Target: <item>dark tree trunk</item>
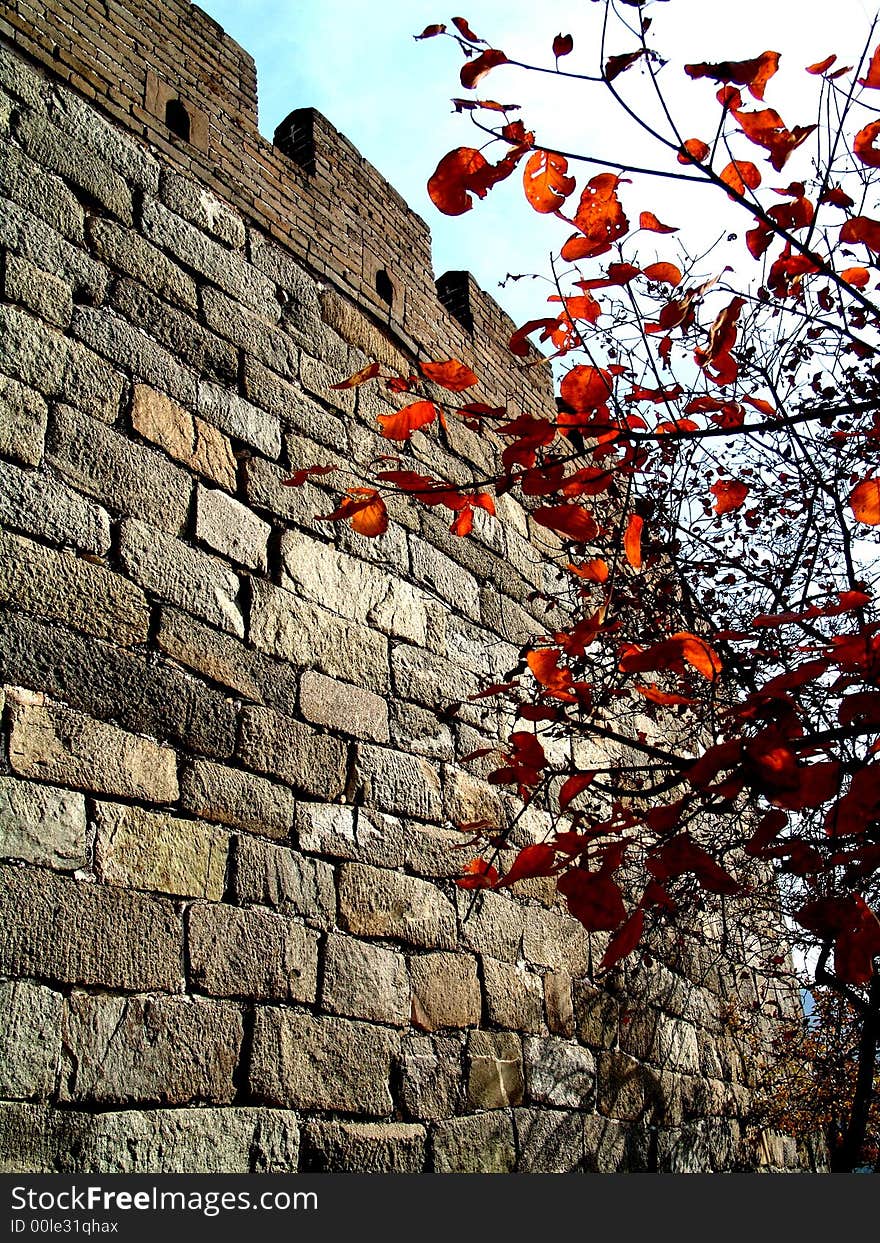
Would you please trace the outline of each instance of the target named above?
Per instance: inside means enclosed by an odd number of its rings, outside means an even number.
[[[830,1168],[832,1172],[851,1172],[859,1166],[861,1154],[866,1139],[874,1088],[878,1053],[880,1046],[880,974],[874,973],[869,990],[868,1009],[864,1018],[859,1046],[858,1065],[856,1083],[847,1126],[842,1136],[831,1152]]]

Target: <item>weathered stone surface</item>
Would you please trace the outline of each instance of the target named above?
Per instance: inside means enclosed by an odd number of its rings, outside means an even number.
[[[566,972],[551,972],[544,974],[544,994],[546,1015],[549,1030],[555,1035],[572,1037],[575,1033],[575,1026],[572,996],[572,979]]]
[[[208,330],[189,313],[178,311],[137,282],[123,277],[114,282],[109,305],[125,322],[138,325],[149,337],[170,352],[177,362],[189,368],[193,374],[189,383],[183,374],[163,382],[154,356],[144,356],[136,377],[145,380],[155,388],[168,390],[188,407],[194,406],[193,388],[198,386],[199,377],[207,376],[227,384],[235,384],[237,379],[237,353],[228,342]]]
[[[510,1032],[472,1031],[468,1037],[467,1053],[468,1063],[467,1093],[469,1106],[474,1109],[497,1109],[522,1103],[524,1089],[522,1046],[520,1037]]]
[[[20,124],[18,136],[24,150],[34,162],[55,172],[84,191],[109,213],[126,223],[131,223],[132,194],[122,177],[67,132],[60,131],[45,115],[27,113]]]
[[[27,539],[0,531],[0,602],[10,602],[27,612],[59,620],[100,638],[113,639],[124,647],[146,641],[149,625],[149,610],[145,595],[122,576],[65,551],[58,551]]]
[[[433,1169],[439,1173],[511,1173],[516,1167],[516,1151],[513,1127],[510,1114],[495,1112],[451,1119],[438,1123],[433,1133]]]
[[[323,608],[299,600],[289,592],[280,589],[271,584],[256,580],[253,585],[249,638],[261,650],[306,669],[315,668],[326,674],[382,694],[389,692],[389,676],[387,639],[376,630],[343,620]]]
[[[500,894],[486,891],[477,895],[471,892],[459,891],[456,897],[461,925],[462,938],[465,944],[474,951],[508,962],[514,962],[520,957],[525,912],[521,906]]]
[[[403,954],[349,937],[330,934],[325,948],[322,999],[322,1008],[333,1013],[406,1027],[410,1017],[410,983]]]
[[[63,998],[61,994],[30,981],[0,982],[0,1025],[4,1033],[5,1053],[0,1062],[0,1095],[15,1099],[46,1099],[54,1092],[60,1049]]]
[[[191,407],[195,403],[197,385],[194,373],[180,364],[174,354],[160,345],[145,333],[133,327],[120,316],[102,309],[78,305],[74,313],[72,328],[74,337],[112,363],[123,365],[131,370],[134,377],[168,393],[177,400]]]
[[[109,517],[106,511],[86,500],[46,473],[22,470],[8,463],[0,462],[0,522],[9,527],[61,544],[68,544],[96,555],[105,555],[110,545]]]
[[[444,809],[447,818],[457,824],[473,823],[485,819],[498,826],[505,824],[501,801],[496,789],[484,781],[458,768],[448,765],[444,768]]]
[[[401,1062],[401,1099],[409,1117],[425,1120],[446,1118],[459,1111],[462,1094],[462,1061],[463,1045],[461,1037],[449,1036],[409,1037],[404,1041]]]
[[[156,452],[131,442],[119,433],[67,407],[55,409],[48,441],[48,459],[57,471],[75,487],[94,497],[114,512],[137,515],[172,533],[180,532],[186,520],[192,487],[190,478]]]
[[[356,772],[364,787],[366,802],[384,810],[404,816],[413,816],[427,820],[439,820],[442,816],[442,799],[439,775],[434,767],[421,757],[405,755],[390,749],[362,745],[357,748]]]
[[[69,134],[118,172],[129,183],[149,191],[156,191],[159,183],[159,165],[140,142],[123,132],[103,117],[86,101],[69,92],[53,91],[49,97],[49,113],[62,134]]]
[[[395,689],[400,696],[434,709],[447,705],[454,700],[465,705],[461,718],[474,724],[488,709],[466,704],[468,696],[480,689],[479,678],[451,661],[401,642],[393,647],[391,661]]]
[[[172,212],[186,219],[233,249],[243,249],[246,238],[246,230],[241,218],[230,208],[205,190],[202,186],[168,168],[162,170],[161,183],[162,199]]]
[[[200,1173],[220,1174],[296,1172],[298,1164],[299,1132],[295,1114],[286,1110],[238,1107],[91,1112],[15,1104],[0,1106],[0,1153],[0,1169],[5,1172],[167,1174]]]
[[[585,981],[575,980],[572,987],[575,1028],[579,1041],[594,1048],[611,1049],[617,1044],[619,1028],[619,1007],[617,1001],[610,994],[593,986]]]
[[[556,1037],[527,1037],[524,1041],[524,1056],[527,1095],[533,1102],[561,1108],[584,1109],[591,1107],[595,1086],[595,1062],[592,1054],[587,1050]]]
[[[204,380],[199,386],[198,399],[199,411],[203,418],[235,439],[250,445],[269,458],[277,459],[281,451],[281,424],[277,416],[266,412],[242,398],[228,388]]]
[[[434,759],[451,760],[455,752],[452,736],[449,726],[440,721],[435,713],[404,701],[393,699],[389,705],[389,724],[391,743],[402,750]]]
[[[317,987],[317,934],[290,919],[268,911],[238,908],[219,904],[196,904],[189,911],[187,932],[190,978],[196,990],[220,997],[239,997],[257,1000],[298,1001],[311,1002],[315,1000]]]
[[[312,1122],[307,1125],[302,1136],[302,1172],[402,1173],[422,1173],[425,1161],[426,1132],[423,1126],[403,1123],[336,1123]]]
[[[74,991],[66,1002],[63,1031],[63,1053],[69,1073],[61,1077],[60,1096],[63,1101],[115,1104],[134,1102],[181,1105],[199,1102],[230,1102],[234,1095],[233,1077],[243,1037],[242,1017],[237,1007],[228,1003],[189,998],[115,997]]]
[[[290,379],[297,375],[299,362],[299,350],[294,340],[281,328],[215,289],[207,288],[203,296],[205,319],[210,328],[271,369]]]
[[[85,800],[81,794],[0,776],[0,857],[25,860],[35,864],[62,870],[72,870],[86,866],[87,856]]]
[[[8,306],[0,307],[0,369],[7,375],[49,396],[59,395],[67,351],[67,339],[57,331],[45,326],[24,311]]]
[[[130,519],[122,524],[120,539],[120,555],[124,568],[138,584],[162,599],[240,637],[244,635],[244,623],[238,600],[240,585],[237,575],[218,560],[190,547],[140,520]]]
[[[61,707],[14,702],[11,708],[10,763],[17,774],[106,794],[115,794],[147,802],[161,803],[175,800],[179,796],[175,753],[151,741]]]
[[[336,909],[335,881],[332,866],[321,861],[308,858],[296,851],[247,836],[238,836],[233,839],[231,889],[236,903],[267,905],[285,915],[296,914],[312,925],[326,931],[334,924]]]
[[[0,375],[0,453],[26,465],[37,466],[42,459],[48,415],[47,405],[40,394],[8,377]]]
[[[578,921],[568,916],[545,910],[530,909],[525,916],[523,943],[523,956],[535,964],[566,971],[574,977],[585,975],[589,969],[590,957],[589,935]]]
[[[413,535],[410,539],[410,545],[413,574],[417,579],[433,589],[440,597],[472,619],[480,620],[480,594],[477,580],[468,571],[427,542]]]
[[[336,1110],[359,1115],[388,1116],[394,1107],[389,1088],[392,1060],[400,1052],[400,1035],[388,1029],[351,1020],[260,1006],[256,1012],[249,1086],[256,1099],[302,1109]]]
[[[242,710],[239,756],[246,765],[277,778],[315,797],[331,800],[339,797],[345,788],[347,769],[347,749],[343,743],[330,735],[319,733],[303,723],[281,715],[268,708],[247,707]]]
[[[513,1116],[517,1139],[518,1154],[517,1173],[572,1173],[584,1171],[586,1159],[585,1144],[585,1119],[582,1113],[549,1109],[520,1108],[514,1111]]]
[[[407,869],[419,875],[436,878],[456,878],[460,876],[465,862],[462,857],[462,834],[458,831],[442,829],[407,823],[405,835],[405,862]]]
[[[32,311],[41,318],[58,327],[65,328],[70,322],[73,310],[72,291],[69,284],[57,277],[40,269],[26,259],[10,254],[6,258],[5,293],[9,301],[16,302]]]
[[[70,339],[61,384],[61,396],[65,402],[86,414],[108,424],[115,422],[121,408],[123,393],[127,391],[128,384],[122,373],[80,342]]]
[[[289,383],[247,354],[244,361],[244,384],[247,397],[265,410],[278,416],[286,426],[294,427],[306,435],[333,449],[337,449],[339,442],[339,423],[336,417],[306,395],[297,383]]]
[[[389,742],[388,704],[383,698],[365,689],[327,677],[312,670],[306,670],[302,676],[300,686],[300,708],[306,719],[312,723],[325,726],[353,736],[378,742]]]
[[[23,210],[14,203],[6,203],[0,221],[0,242],[30,260],[41,268],[70,281],[81,298],[92,303],[100,303],[106,292],[109,274],[103,265],[95,262],[83,249],[70,243],[28,209]]]
[[[95,863],[99,878],[111,884],[175,895],[219,900],[223,896],[228,848],[228,835],[209,825],[121,804],[97,802],[94,808],[95,832]]]
[[[596,1059],[597,1071],[597,1110],[602,1115],[624,1121],[651,1120],[656,1102],[660,1094],[658,1077],[648,1069],[620,1050],[598,1052]]]
[[[347,862],[340,869],[338,892],[340,926],[355,935],[392,938],[428,948],[454,949],[456,941],[455,911],[448,899],[432,885],[418,879],[395,872]]]
[[[295,801],[291,792],[283,787],[250,773],[205,761],[197,760],[183,772],[181,786],[181,800],[183,808],[199,817],[278,839],[288,838],[293,826]]]
[[[174,990],[180,987],[182,972],[182,928],[171,902],[81,882],[50,873],[4,867],[0,874],[6,936],[0,944],[0,972],[11,977],[39,977],[47,980],[109,988]]]
[[[482,966],[487,1012],[490,1022],[498,1026],[515,1030],[536,1033],[545,1030],[543,1007],[543,988],[541,977],[523,966],[483,957]]]
[[[196,307],[196,291],[193,279],[158,249],[147,242],[134,231],[123,227],[111,220],[91,216],[88,223],[89,238],[95,253],[111,266],[145,285],[171,303],[194,311]]]
[[[627,1023],[620,1028],[620,1048],[641,1060],[651,1062],[665,1068],[687,1073],[700,1074],[701,1068],[700,1050],[695,1029],[691,1024],[671,1018],[652,1008],[640,1008],[638,1012],[630,1015]]]
[[[196,538],[210,548],[233,561],[255,570],[265,571],[267,563],[267,546],[272,527],[260,519],[245,506],[217,489],[209,489],[200,484],[196,488]]]
[[[361,809],[342,806],[300,802],[297,806],[296,821],[298,842],[304,850],[336,858],[349,859],[388,868],[401,867],[404,861],[404,842],[399,823],[387,817],[370,817]]]
[[[164,394],[142,384],[135,384],[131,417],[136,432],[194,471],[215,481],[223,487],[234,490],[236,482],[236,464],[228,440],[209,423],[195,416]]]
[[[82,207],[75,196],[60,178],[40,168],[12,143],[5,143],[0,160],[0,188],[3,194],[26,211],[38,217],[54,231],[75,243],[82,243],[84,235],[84,215]]]
[[[477,1025],[480,1021],[481,999],[475,959],[468,955],[443,953],[433,953],[411,958],[410,965],[413,992],[412,1001],[412,1023],[426,1032],[444,1028],[463,1028]]]

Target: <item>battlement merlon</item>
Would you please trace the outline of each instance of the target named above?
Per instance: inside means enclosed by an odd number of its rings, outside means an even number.
[[[467,272],[450,272],[434,282],[429,227],[349,141],[313,108],[297,108],[278,127],[273,144],[259,135],[256,73],[253,59],[208,15],[187,0],[109,0],[100,15],[88,0],[65,0],[64,6],[19,6],[0,15],[0,37],[86,98],[118,124],[158,148],[171,163],[224,199],[289,249],[316,274],[348,295],[410,353],[424,357],[455,344],[462,360],[473,365],[492,390],[530,408],[545,407],[552,395],[548,368],[519,369],[506,348],[514,324]]]

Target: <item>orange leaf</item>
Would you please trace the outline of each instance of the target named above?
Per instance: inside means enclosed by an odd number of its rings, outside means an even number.
[[[377,376],[380,370],[380,365],[377,361],[369,364],[342,382],[329,386],[334,390],[341,390],[353,388]]]
[[[720,479],[711,486],[710,490],[717,499],[713,509],[717,514],[721,515],[740,509],[744,503],[749,489],[744,483],[732,480]]]
[[[523,181],[526,198],[537,212],[545,214],[558,210],[575,188],[575,178],[567,176],[568,162],[564,156],[537,149],[530,157],[525,166],[523,173]]]
[[[408,440],[414,431],[433,422],[437,414],[436,408],[432,402],[423,400],[412,403],[401,410],[387,415],[380,415],[377,419],[384,437],[401,441]]]
[[[721,671],[721,663],[716,653],[706,641],[688,631],[678,633],[644,650],[631,646],[622,656],[619,665],[622,672],[638,672],[658,670],[671,670],[682,671],[685,661],[709,680],[714,681]]]
[[[553,55],[557,60],[561,57],[570,54],[573,49],[573,38],[571,34],[564,35],[560,33],[554,38],[552,46]]]
[[[316,475],[321,476],[335,471],[338,468],[334,465],[313,465],[294,472],[293,476],[289,479],[281,481],[284,486],[298,487],[303,485],[310,476]]]
[[[571,503],[538,508],[532,512],[531,517],[541,525],[573,540],[580,542],[590,542],[598,533],[598,527],[590,512],[581,506]]]
[[[858,288],[862,288],[866,287],[869,281],[869,274],[868,270],[860,266],[856,266],[847,268],[840,272],[840,278]]]
[[[349,525],[358,533],[371,537],[383,534],[388,529],[388,517],[385,504],[377,490],[366,488],[351,488],[336,510],[328,515],[319,517],[321,521],[349,520]]]
[[[489,49],[474,60],[467,61],[462,68],[460,74],[461,85],[467,89],[474,89],[479,82],[494,68],[507,62],[507,58],[503,51],[495,49]]]
[[[756,165],[748,161],[730,161],[720,174],[720,179],[738,194],[743,195],[745,188],[756,189],[761,183],[761,175]]]
[[[458,887],[465,889],[472,889],[493,888],[498,882],[499,876],[496,868],[481,858],[476,858],[468,863],[464,869],[464,874],[456,880]]]
[[[703,63],[685,66],[685,72],[693,79],[708,77],[718,82],[731,83],[747,87],[754,98],[763,101],[765,84],[777,71],[779,60],[779,53],[766,51],[757,57],[749,60],[734,62],[727,61],[714,64]]]
[[[645,49],[641,48],[634,52],[610,56],[605,65],[603,76],[607,82],[611,82],[645,54]]]
[[[497,889],[509,886],[521,880],[536,877],[547,876],[551,874],[555,865],[555,852],[552,846],[542,843],[527,846],[521,849],[510,869],[507,873],[497,884]]]
[[[446,26],[442,24],[433,24],[425,27],[421,34],[413,36],[415,40],[421,40],[437,36],[446,32]]]
[[[866,77],[858,80],[859,85],[869,88],[880,88],[880,44],[874,51]]]
[[[644,908],[638,907],[610,940],[599,966],[599,971],[608,970],[633,951],[640,942],[644,927]]]
[[[880,525],[880,478],[865,480],[855,486],[849,497],[849,503],[856,519],[860,522],[867,525]]]
[[[518,157],[510,154],[495,165],[491,165],[477,148],[459,147],[448,153],[441,160],[427,184],[428,193],[432,201],[441,212],[448,215],[461,215],[473,207],[472,193],[483,199],[491,186],[511,175],[515,168]]]
[[[682,274],[676,265],[669,262],[658,262],[649,265],[643,270],[643,274],[651,281],[667,283],[674,287],[682,281]]]
[[[683,151],[678,154],[677,158],[679,163],[686,164],[690,163],[694,160],[700,163],[704,161],[710,154],[710,148],[705,142],[699,139],[693,138],[685,141],[683,145]]]
[[[595,772],[587,771],[570,776],[563,784],[559,793],[559,803],[560,811],[565,811],[576,797],[580,793],[590,785],[596,776]]]
[[[651,702],[666,706],[695,705],[698,701],[692,698],[660,690],[655,684],[647,686],[635,684],[633,689]]]
[[[865,126],[855,137],[853,146],[854,154],[865,164],[872,167],[880,167],[880,150],[876,149],[873,144],[880,132],[880,121],[874,121]]]
[[[624,548],[627,559],[632,568],[638,571],[642,568],[642,559],[641,540],[644,521],[638,514],[632,514],[629,518],[624,538]]]
[[[475,43],[483,42],[471,29],[466,19],[462,17],[452,17],[453,23],[464,38],[469,41]]]
[[[815,75],[823,74],[835,62],[837,58],[836,54],[832,54],[821,61],[806,67],[806,72]]]
[[[607,564],[602,558],[595,558],[578,565],[570,564],[567,568],[574,572],[577,576],[586,580],[598,583],[603,583],[607,581],[609,576],[609,569]]]
[[[678,231],[678,227],[668,226],[661,223],[654,213],[647,211],[640,212],[639,225],[641,229],[667,234]]]
[[[616,189],[621,180],[618,176],[610,173],[601,173],[592,178],[584,188],[573,222],[583,235],[568,240],[562,250],[563,258],[570,259],[592,257],[608,252],[611,244],[627,232],[629,224],[616,194]]]
[[[755,144],[763,147],[770,152],[770,163],[777,172],[781,170],[794,150],[803,143],[816,128],[816,124],[806,127],[796,126],[791,132],[787,129],[778,113],[772,109],[766,109],[756,112],[747,112],[734,109],[735,116],[747,138]]]
[[[559,667],[559,661],[562,654],[558,648],[542,648],[529,651],[526,658],[528,666],[536,680],[543,686],[553,692],[567,692],[572,684],[572,675],[569,669]]]
[[[576,412],[581,413],[595,410],[606,403],[613,390],[613,383],[611,375],[607,370],[585,365],[576,365],[561,379],[560,394],[564,402]]]
[[[845,242],[865,243],[872,250],[880,252],[880,222],[864,216],[856,216],[845,222],[840,231],[840,241]]]
[[[475,385],[478,381],[478,377],[467,367],[457,360],[453,359],[443,362],[433,362],[419,363],[419,369],[425,377],[452,392],[460,392]]]

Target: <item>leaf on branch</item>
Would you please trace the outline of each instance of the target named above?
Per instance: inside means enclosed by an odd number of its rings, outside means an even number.
[[[369,364],[343,381],[339,383],[329,386],[333,390],[343,390],[352,388],[378,376],[380,369],[380,365],[377,361]]]
[[[756,165],[748,161],[730,161],[719,175],[721,180],[736,193],[742,195],[746,188],[754,189],[761,185],[761,175]]]
[[[571,34],[564,35],[560,33],[553,38],[552,51],[556,60],[571,53],[573,49],[573,38]]]
[[[729,480],[719,480],[711,486],[710,491],[716,498],[714,509],[715,514],[722,515],[740,509],[744,503],[749,491],[748,486],[739,481]]]
[[[510,869],[502,879],[497,882],[496,888],[508,887],[521,880],[551,875],[555,867],[555,851],[552,845],[540,843],[527,846],[521,849]]]
[[[562,257],[571,260],[597,256],[608,251],[612,243],[624,235],[629,229],[629,222],[617,197],[616,190],[622,178],[610,173],[601,173],[590,179],[583,191],[573,222],[583,236],[575,235],[566,242],[562,249]]]
[[[568,163],[565,157],[552,152],[537,150],[528,159],[523,172],[523,181],[526,198],[535,211],[544,214],[557,211],[574,190],[576,183],[574,178],[567,175]]]
[[[506,63],[508,59],[502,50],[495,49],[489,49],[474,60],[468,61],[463,66],[460,73],[461,85],[467,89],[473,89],[493,68]]]
[[[456,883],[459,888],[472,890],[477,889],[494,888],[500,878],[497,869],[482,858],[476,858],[466,865],[463,875],[457,879]]]
[[[770,163],[777,172],[781,170],[794,150],[802,144],[817,127],[815,124],[806,127],[795,126],[793,130],[788,130],[775,110],[767,109],[756,112],[747,112],[734,108],[734,114],[743,132],[751,142],[766,149],[770,154]]]
[[[540,342],[547,341],[559,325],[559,317],[553,318],[536,319],[529,321],[514,332],[509,340],[508,347],[512,353],[519,357],[526,357],[531,347],[527,337],[541,328]]]
[[[453,23],[463,38],[473,43],[478,43],[483,42],[471,29],[466,18],[461,17],[452,17]]]
[[[736,379],[738,372],[737,364],[731,353],[736,341],[737,330],[736,325],[741,310],[745,302],[744,298],[737,296],[717,316],[710,331],[707,347],[697,347],[693,356],[698,365],[710,374],[717,384],[722,387]]]
[[[734,83],[740,86],[746,86],[753,98],[763,101],[764,90],[768,81],[777,71],[780,58],[778,52],[766,51],[758,57],[738,62],[725,61],[713,64],[707,63],[684,65],[685,72],[694,80],[705,77],[724,83]]]
[[[560,876],[556,886],[566,898],[569,911],[589,931],[608,931],[616,928],[627,918],[620,887],[604,872],[592,873],[580,868],[575,868]]]
[[[421,34],[413,36],[415,40],[421,40],[437,36],[446,32],[446,26],[443,24],[432,24],[425,27]]]
[[[388,516],[384,501],[376,490],[367,488],[350,488],[347,495],[330,515],[319,516],[318,520],[323,521],[347,520],[354,531],[365,536],[374,537],[383,534],[388,528]]]
[[[431,423],[436,419],[437,411],[432,401],[418,401],[390,414],[377,416],[382,435],[387,438],[402,441],[408,440],[414,431]]]
[[[595,778],[596,773],[591,771],[573,774],[563,784],[559,793],[559,805],[560,811],[566,811],[573,801],[582,791],[590,786]]]
[[[584,413],[596,410],[605,405],[613,392],[613,381],[610,372],[604,369],[586,365],[576,365],[561,380],[560,393],[563,401],[577,413]]]
[[[677,266],[669,262],[657,262],[649,265],[643,269],[643,275],[653,282],[666,283],[674,287],[681,283],[683,278],[681,272]]]
[[[806,67],[806,72],[815,75],[819,75],[823,74],[834,64],[837,59],[837,54],[831,54],[822,60]]]
[[[427,184],[428,193],[435,206],[443,213],[449,215],[460,215],[472,209],[473,203],[471,193],[482,199],[493,185],[511,175],[520,157],[515,154],[507,156],[495,165],[491,165],[477,148],[460,147],[446,154],[441,160]]]
[[[669,670],[683,672],[685,663],[690,665],[710,681],[716,680],[722,670],[721,661],[707,641],[689,632],[680,632],[645,649],[634,645],[624,650],[619,663],[622,672],[640,672]]]
[[[873,145],[880,131],[880,121],[874,121],[862,128],[855,136],[853,147],[855,155],[865,164],[871,167],[880,167],[880,151]]]
[[[688,832],[684,831],[648,855],[644,864],[655,879],[661,882],[677,878],[687,872],[693,873],[701,886],[709,892],[721,894],[735,894],[742,888],[711,856],[708,852],[693,841]]]
[[[867,525],[880,525],[880,478],[865,480],[856,485],[849,497],[849,504],[857,521]]]
[[[570,564],[566,567],[580,578],[597,583],[603,583],[607,581],[609,576],[609,569],[607,564],[602,558],[596,558],[584,562],[579,565]]]
[[[632,568],[637,571],[642,569],[642,551],[641,544],[644,521],[638,514],[632,514],[629,518],[624,537],[624,549],[627,560]]]
[[[639,227],[644,230],[652,231],[664,234],[670,234],[678,231],[678,226],[670,226],[662,224],[654,213],[649,211],[644,211],[640,213],[639,222]]]
[[[662,706],[690,706],[698,704],[698,700],[677,694],[663,691],[654,684],[648,686],[636,684],[633,689],[647,700]]]
[[[859,266],[854,266],[842,270],[839,274],[841,279],[857,288],[864,288],[869,284],[870,274],[866,268]]]
[[[447,361],[419,363],[419,369],[425,377],[452,392],[462,392],[478,383],[478,378],[473,371],[456,359],[451,359]]]
[[[868,88],[876,89],[880,87],[880,45],[874,50],[866,77],[858,80],[859,85]]]
[[[299,470],[294,473],[291,478],[282,481],[282,486],[298,487],[303,485],[310,476],[322,476],[337,470],[337,466],[329,464],[327,465],[313,465]]]
[[[847,243],[863,243],[876,252],[880,252],[880,222],[864,216],[856,216],[848,220],[841,226],[840,241]]]
[[[630,916],[610,940],[604,955],[599,965],[599,971],[608,970],[628,955],[639,945],[644,929],[644,910],[640,905]]]
[[[683,144],[683,149],[679,153],[677,157],[678,162],[682,164],[689,164],[695,161],[698,163],[704,162],[710,153],[710,148],[704,141],[696,138],[687,139]]]
[[[603,78],[610,83],[645,55],[646,48],[641,48],[634,52],[623,54],[614,55],[609,58],[604,67]]]
[[[598,533],[598,527],[590,512],[574,502],[555,505],[538,508],[531,512],[531,517],[539,524],[577,542],[591,542]]]

